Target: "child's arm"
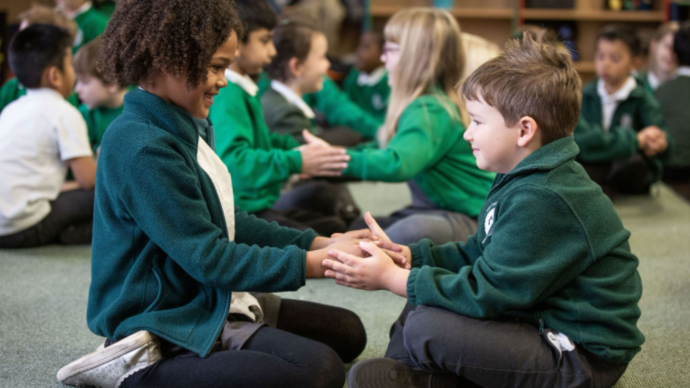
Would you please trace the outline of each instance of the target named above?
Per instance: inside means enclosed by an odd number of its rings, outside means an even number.
[[[352,158],[347,169],[342,174],[358,177],[364,180],[391,182],[398,182],[407,181],[444,156],[448,149],[456,144],[446,136],[439,136],[443,133],[452,134],[458,131],[450,131],[445,129],[453,125],[453,120],[436,98],[429,97],[416,100],[407,107],[400,118],[397,132],[385,149],[372,149],[348,150],[349,154]],[[433,123],[431,117],[436,118]]]
[[[508,311],[527,309],[542,301],[578,276],[592,264],[593,258],[584,230],[570,208],[558,195],[543,188],[527,187],[513,193],[502,205],[501,213],[493,225],[492,240],[472,265],[461,266],[457,272],[425,265],[420,267],[415,265],[408,275],[406,286],[407,297],[412,304],[440,307],[471,317],[482,318],[495,318]],[[324,263],[329,269],[327,276],[335,277],[340,276],[340,281],[359,288],[372,289],[378,287],[390,290],[401,296],[402,272],[393,271],[382,255],[376,253],[371,263],[333,252],[333,256],[351,263]],[[620,227],[621,232],[610,236],[611,246],[615,246],[629,238],[629,233]]]
[[[611,127],[608,132],[603,130],[601,125],[588,122],[581,116],[574,130],[574,139],[580,149],[579,160],[592,163],[616,160],[625,159],[633,155],[641,149],[640,139],[633,128],[625,127]]]
[[[333,80],[324,76],[324,85],[322,91],[312,94],[305,95],[304,100],[311,106],[323,112],[331,126],[343,126],[351,128],[359,132],[366,138],[375,138],[377,132],[382,123],[363,110],[357,105],[344,93],[340,90]]]

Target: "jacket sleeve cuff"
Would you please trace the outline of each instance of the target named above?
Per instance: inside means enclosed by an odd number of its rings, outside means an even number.
[[[416,279],[419,273],[420,268],[412,268],[408,277],[407,286],[407,297],[410,304],[417,306],[415,289]]]
[[[364,167],[365,165],[363,152],[359,151],[354,151],[348,150],[348,154],[352,159],[348,162],[348,166],[343,172],[343,174],[346,175],[357,177],[361,179],[366,179],[365,174]]]
[[[291,150],[285,152],[286,157],[290,174],[296,173],[300,173],[302,168],[302,158],[300,150]]]

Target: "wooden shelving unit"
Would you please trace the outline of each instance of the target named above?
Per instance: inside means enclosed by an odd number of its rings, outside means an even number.
[[[501,46],[512,36],[514,26],[525,24],[536,24],[563,21],[574,23],[577,33],[575,44],[581,59],[574,64],[585,81],[594,77],[595,71],[593,62],[596,36],[601,27],[610,23],[635,24],[638,28],[653,29],[668,19],[669,0],[654,0],[652,11],[614,11],[605,9],[606,0],[576,0],[575,9],[531,9],[524,6],[525,0],[457,0],[455,7],[449,10],[460,22],[462,30],[485,38]],[[370,10],[376,25],[383,25],[388,18],[398,11],[413,6],[431,6],[432,0],[370,0],[371,5]]]

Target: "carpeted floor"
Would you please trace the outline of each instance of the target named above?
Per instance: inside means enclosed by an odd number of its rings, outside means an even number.
[[[59,387],[55,374],[61,366],[94,349],[102,340],[89,332],[85,323],[85,315],[91,265],[89,247],[52,247],[0,252],[0,387]],[[647,339],[642,351],[631,364],[617,388],[663,388],[690,387],[690,246],[690,205],[666,187],[658,187],[650,197],[625,198],[617,200],[615,204],[627,228],[632,231],[631,245],[641,261],[640,272],[643,278],[644,294],[641,304],[643,315],[639,324]],[[351,309],[360,315],[367,329],[369,341],[362,358],[382,356],[387,344],[388,328],[404,305],[404,300],[386,292],[363,292],[336,286],[331,280],[310,280],[303,289],[282,296],[332,304]],[[409,202],[409,193],[404,185],[371,184],[351,184],[353,193],[363,210],[371,210],[376,215],[385,215]]]

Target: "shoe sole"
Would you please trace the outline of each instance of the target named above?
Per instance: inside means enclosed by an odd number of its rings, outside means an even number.
[[[147,331],[140,331],[122,340],[115,343],[108,347],[101,348],[76,360],[60,369],[57,374],[58,380],[63,384],[79,386],[79,381],[72,381],[72,379],[82,373],[112,361],[138,348],[143,347],[152,342],[158,339]]]

